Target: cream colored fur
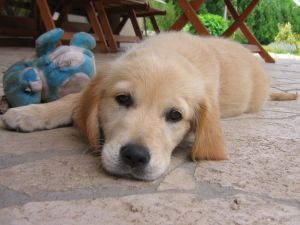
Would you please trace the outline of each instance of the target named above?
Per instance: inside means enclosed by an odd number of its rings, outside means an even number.
[[[105,143],[102,149],[102,162],[105,169],[111,173],[120,174],[129,174],[140,179],[155,179],[167,170],[173,150],[191,131],[195,131],[195,140],[192,152],[193,159],[221,160],[226,158],[220,122],[220,117],[236,116],[245,113],[251,113],[259,111],[263,106],[269,95],[269,86],[270,80],[260,64],[250,52],[240,45],[227,40],[211,38],[201,38],[183,33],[165,33],[146,40],[121,57],[110,63],[101,67],[97,75],[90,83],[83,93],[68,96],[55,102],[39,105],[33,105],[11,109],[4,115],[3,120],[7,127],[23,131],[31,131],[43,129],[51,129],[69,123],[73,110],[75,122],[95,150],[99,147],[100,129],[102,129],[105,136]],[[149,149],[151,157],[149,164],[143,171],[132,169],[120,163],[120,148],[127,143],[133,143],[143,144]],[[123,93],[130,93],[134,100],[134,106],[127,108],[117,104],[115,97]],[[182,115],[183,119],[177,122],[169,122],[165,120],[166,112],[172,108],[176,108]]]

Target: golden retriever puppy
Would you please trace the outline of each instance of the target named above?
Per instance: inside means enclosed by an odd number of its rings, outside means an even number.
[[[104,168],[111,173],[120,175],[127,174],[139,179],[150,180],[157,178],[167,170],[173,149],[191,132],[195,132],[195,141],[191,152],[193,160],[221,160],[226,159],[220,123],[220,117],[236,116],[245,113],[251,113],[259,111],[263,106],[269,95],[269,87],[270,79],[260,64],[246,48],[227,40],[211,38],[203,38],[184,33],[163,33],[148,39],[114,61],[102,66],[99,72],[82,93],[70,95],[55,102],[38,105],[32,105],[11,109],[3,116],[3,120],[8,128],[23,131],[31,131],[43,129],[50,129],[70,123],[73,117],[77,126],[87,138],[93,150],[99,148],[101,132],[105,139],[102,149],[102,163]]]

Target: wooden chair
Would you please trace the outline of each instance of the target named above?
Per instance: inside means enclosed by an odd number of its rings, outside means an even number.
[[[135,11],[140,12],[140,10],[148,10],[149,5],[140,0],[78,0],[74,1],[68,0],[61,0],[59,5],[62,5],[60,12],[60,15],[55,24],[52,18],[49,6],[47,3],[47,0],[40,0],[42,1],[37,1],[39,10],[44,13],[41,13],[43,22],[47,30],[51,30],[56,26],[63,26],[67,21],[67,16],[71,11],[73,7],[79,7],[83,8],[87,12],[88,18],[91,24],[91,27],[100,45],[100,49],[104,52],[118,52],[118,43],[123,42],[137,42],[142,38],[142,34],[139,27],[136,17],[137,17]],[[108,18],[107,11],[112,10],[117,11],[128,12],[135,32],[136,36],[123,36],[118,33],[113,32]],[[72,33],[66,32],[63,39],[68,39],[71,37]]]
[[[253,52],[258,53],[266,62],[270,63],[274,63],[275,61],[264,49],[259,42],[251,32],[244,22],[251,12],[252,12],[259,2],[259,0],[252,0],[248,7],[239,15],[238,13],[232,4],[230,0],[224,0],[225,4],[228,8],[228,9],[235,21],[223,34],[224,37],[228,37],[234,33],[238,28],[242,31],[248,41],[250,45],[245,46]],[[198,34],[203,35],[210,35],[207,29],[198,17],[197,12],[206,0],[194,0],[190,1],[186,0],[178,0],[178,2],[183,11],[183,15],[173,24],[170,30],[175,30],[179,31],[190,21],[194,27],[198,33]]]
[[[117,52],[118,50],[118,44],[121,42],[138,42],[140,39],[134,36],[123,36],[118,34],[114,34],[110,23],[108,18],[108,14],[107,11],[112,8],[116,9],[125,8],[144,7],[145,5],[142,1],[132,0],[93,0],[93,2],[95,6],[97,12],[98,18],[103,29],[105,37],[110,46],[111,52]],[[137,22],[138,21],[134,21],[133,25],[135,29],[138,25]],[[137,31],[136,29],[134,30]]]
[[[93,2],[90,0],[59,0],[55,1],[39,0],[32,0],[32,2],[28,3],[34,15],[30,17],[24,17],[20,18],[15,16],[9,16],[5,15],[0,17],[0,36],[2,36],[0,40],[7,40],[3,37],[9,37],[9,42],[4,42],[5,46],[13,42],[10,41],[16,39],[18,43],[24,44],[23,41],[28,39],[31,40],[32,45],[35,39],[42,33],[53,29],[62,25],[66,19],[69,11],[74,7],[78,7],[84,10],[91,25],[87,25],[92,28],[95,37],[99,45],[102,52],[109,52],[109,47],[107,43],[101,26],[98,20],[94,6]],[[49,6],[49,2],[53,3],[57,6],[63,6],[61,11],[60,16],[57,21],[53,21],[53,15],[54,11],[51,11],[51,7]],[[73,36],[73,32],[65,32],[63,40],[69,40]],[[5,4],[5,0],[1,0],[1,7]]]
[[[68,14],[73,7],[79,7],[85,10],[93,31],[96,39],[99,44],[101,51],[105,53],[109,51],[109,47],[107,43],[100,23],[97,17],[96,11],[94,7],[93,1],[89,0],[63,0],[59,2],[62,6],[63,4],[63,9],[58,20],[58,24],[62,24],[66,18]],[[44,25],[47,31],[54,29],[56,25],[52,17],[52,14],[47,0],[36,0],[37,5]],[[69,40],[73,34],[69,32],[65,32],[63,39],[65,40]]]
[[[118,47],[119,43],[124,42],[138,42],[143,39],[143,36],[137,20],[138,17],[149,17],[151,21],[156,32],[159,32],[159,28],[155,20],[155,16],[160,15],[165,15],[165,11],[157,10],[150,7],[147,1],[135,0],[94,0],[95,7],[98,13],[99,22],[100,21],[104,31],[106,38],[109,43],[112,52],[116,52]],[[120,34],[124,26],[129,19],[130,19],[134,31],[136,36],[124,36]],[[108,19],[109,16],[115,14],[119,15],[122,19],[116,28],[114,30],[111,26]]]
[[[156,21],[155,16],[160,15],[164,15],[167,13],[164,11],[158,10],[150,7],[147,1],[125,0],[113,0],[115,1],[104,0],[103,2],[108,16],[118,14],[121,18],[120,23],[112,31],[115,38],[120,42],[135,42],[143,39],[142,31],[139,26],[137,18],[142,17],[149,17],[154,28],[157,33],[159,32],[159,28]],[[119,36],[126,23],[130,19],[133,29],[137,38],[130,37],[125,37]]]
[[[118,44],[121,42],[139,42],[143,37],[136,17],[142,17],[149,16],[156,31],[159,32],[159,29],[155,20],[155,15],[164,15],[165,12],[150,8],[146,0],[64,0],[50,1],[44,0],[32,0],[32,7],[34,8],[35,18],[30,19],[30,25],[33,29],[29,29],[26,25],[24,30],[20,28],[29,23],[26,19],[12,18],[7,16],[4,18],[1,17],[0,24],[4,23],[11,25],[12,21],[16,20],[15,24],[20,26],[12,30],[10,27],[0,26],[0,35],[7,34],[9,31],[12,36],[17,35],[23,36],[27,35],[35,38],[43,32],[51,30],[57,27],[61,27],[66,31],[62,40],[69,40],[73,35],[73,31],[78,32],[79,30],[83,31],[89,31],[93,33],[99,45],[102,52],[118,52]],[[73,12],[77,8],[82,10],[88,19],[90,24],[84,23],[76,23],[68,21],[68,15]],[[123,18],[116,30],[113,31],[108,18],[108,13],[118,13]],[[130,19],[135,32],[135,36],[122,36],[120,33],[125,23],[129,19]],[[59,12],[59,16],[57,20],[52,19],[54,12]],[[0,0],[2,5],[5,0]]]
[[[145,9],[141,9],[133,10],[135,9],[130,9],[126,11],[121,12],[121,15],[122,19],[119,24],[119,25],[114,31],[115,34],[119,34],[122,30],[124,26],[128,20],[129,18],[131,21],[132,25],[137,24],[137,19],[135,18],[140,18],[149,17],[151,23],[155,32],[157,33],[161,32],[160,31],[159,27],[155,18],[155,16],[162,16],[166,15],[166,11],[155,9],[149,6],[149,7]],[[135,32],[138,37],[142,38],[141,35],[141,31],[137,29],[139,29],[140,28],[136,26],[135,28]]]

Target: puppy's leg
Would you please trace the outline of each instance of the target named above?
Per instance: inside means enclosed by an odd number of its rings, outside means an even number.
[[[56,101],[48,103],[42,104],[34,104],[10,109],[3,115],[2,119],[5,126],[9,129],[25,132],[30,132],[38,130],[51,129],[61,126],[71,124],[72,120],[72,115],[80,95],[79,93],[68,95]]]

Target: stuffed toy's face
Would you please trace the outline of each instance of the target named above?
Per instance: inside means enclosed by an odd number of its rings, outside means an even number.
[[[3,83],[4,83],[4,87],[8,102],[13,107],[22,106],[30,104],[36,104],[41,102],[42,88],[42,80],[41,80],[37,70],[31,67],[30,67],[17,74],[13,73],[9,76],[7,76]]]

